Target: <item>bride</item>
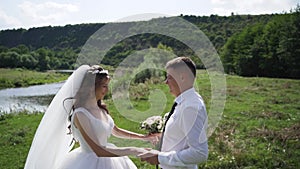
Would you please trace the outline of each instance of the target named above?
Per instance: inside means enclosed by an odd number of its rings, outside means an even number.
[[[83,168],[96,169],[135,169],[137,168],[131,160],[126,156],[131,155],[135,156],[146,151],[144,148],[130,147],[117,147],[107,141],[111,134],[123,138],[137,139],[154,142],[157,138],[155,136],[138,134],[117,127],[114,122],[104,104],[101,102],[108,91],[108,86],[110,79],[108,72],[99,66],[92,66],[82,65],[71,75],[52,101],[43,118],[37,130],[26,161],[25,169],[79,169]],[[79,142],[80,146],[76,149],[72,150],[74,144],[73,139]]]

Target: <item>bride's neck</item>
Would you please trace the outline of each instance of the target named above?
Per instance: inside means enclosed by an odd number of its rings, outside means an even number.
[[[82,107],[94,109],[92,108],[98,108],[97,100],[94,98],[88,98],[90,99],[85,99],[81,101],[80,100],[76,106],[77,107]]]

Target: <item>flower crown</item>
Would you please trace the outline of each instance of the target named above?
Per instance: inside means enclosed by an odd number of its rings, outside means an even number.
[[[88,72],[91,72],[93,74],[104,74],[108,75],[108,70],[102,69],[104,70],[100,70],[96,69],[98,70],[92,70]]]
[[[99,74],[103,74],[108,75],[108,73],[109,75],[108,70],[106,70],[100,67],[100,66],[95,65],[93,66],[92,66],[90,70],[88,72],[94,75]]]

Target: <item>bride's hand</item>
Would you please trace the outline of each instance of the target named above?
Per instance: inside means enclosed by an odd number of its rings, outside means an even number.
[[[162,133],[152,133],[150,134],[145,136],[145,140],[150,142],[154,145],[158,144],[160,140],[161,134]]]
[[[142,154],[144,154],[151,150],[150,148],[141,148],[135,147],[133,148],[132,149],[132,154],[136,156]]]

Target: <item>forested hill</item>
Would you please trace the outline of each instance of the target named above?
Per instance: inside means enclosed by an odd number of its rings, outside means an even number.
[[[75,49],[82,46],[90,36],[105,24],[100,23],[98,24],[85,24],[71,25],[51,27],[51,26],[33,28],[27,29],[29,30],[24,29],[2,30],[0,33],[0,45],[11,48],[22,44],[29,47],[33,49],[37,49],[42,47],[46,47],[51,49],[70,48]],[[266,23],[278,14],[272,15],[243,15],[221,16],[216,15],[206,16],[192,16],[182,15],[179,16],[194,24],[208,36],[217,49],[221,47],[225,44],[226,40],[235,33],[240,32],[244,27],[255,24],[259,22]]]
[[[231,73],[243,76],[259,76],[289,78],[300,78],[300,8],[298,5],[295,10],[289,13],[265,15],[242,15],[220,16],[216,15],[206,16],[192,16],[183,15],[179,16],[195,25],[206,34],[218,52],[222,60],[226,73]],[[99,23],[97,24],[83,24],[52,27],[51,26],[35,28],[25,29],[4,30],[0,31],[0,67],[14,68],[19,67],[30,69],[42,70],[55,69],[72,69],[79,53],[82,47],[92,34],[106,24]],[[177,56],[186,55],[196,58],[194,53],[188,46],[177,40],[163,35],[146,33],[133,36],[125,39],[113,46],[106,54],[101,63],[107,65],[116,66],[125,58],[133,52],[153,47],[168,50],[172,50]],[[196,60],[197,68],[205,68],[200,60]],[[111,31],[109,36],[115,38],[119,35]],[[124,24],[124,28],[132,23],[115,23],[118,24]],[[146,25],[152,27],[156,25]]]
[[[105,24],[80,24],[78,25],[71,25],[51,27],[52,26],[43,27],[31,28],[27,30],[25,29],[1,30],[0,35],[0,45],[5,46],[10,48],[15,47],[22,44],[31,48],[36,49],[43,47],[46,47],[51,49],[66,48],[76,48],[81,47],[92,34]]]

